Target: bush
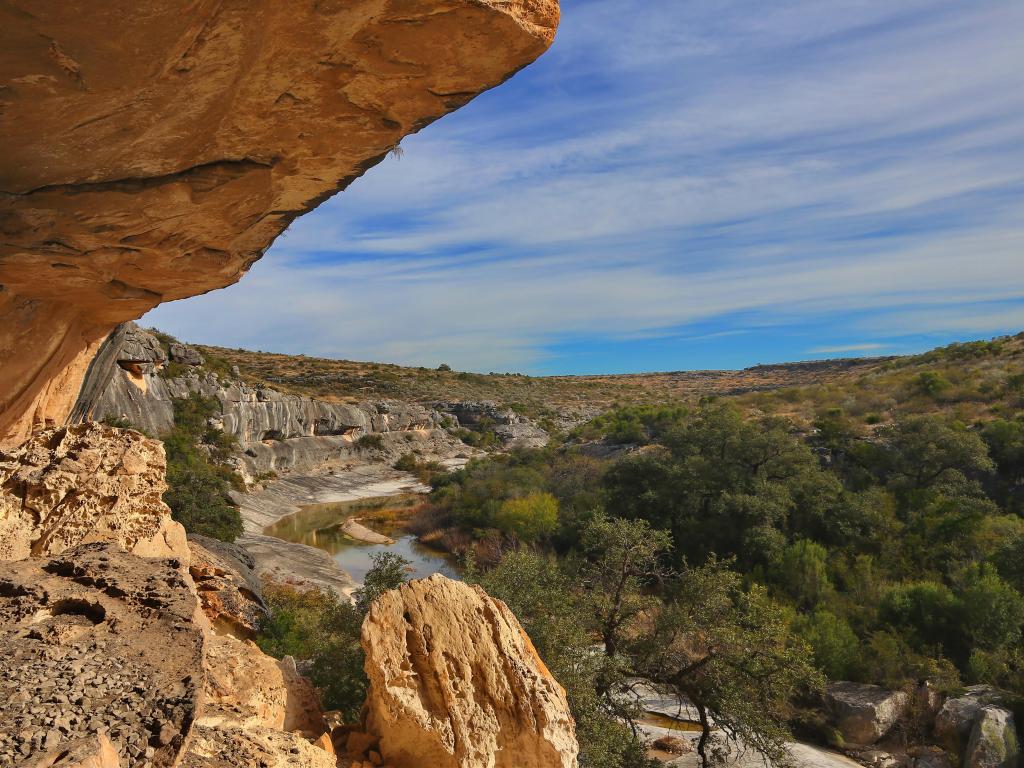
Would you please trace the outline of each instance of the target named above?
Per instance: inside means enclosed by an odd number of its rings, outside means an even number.
[[[375,433],[373,434],[366,434],[361,436],[356,440],[355,445],[361,450],[382,450],[384,446],[383,436]]]
[[[558,527],[558,501],[552,494],[544,492],[534,492],[524,497],[504,500],[494,516],[493,523],[500,530],[522,541],[535,542],[551,535]]]

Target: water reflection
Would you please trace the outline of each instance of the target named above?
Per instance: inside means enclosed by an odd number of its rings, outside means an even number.
[[[264,533],[282,540],[310,545],[328,552],[343,569],[357,582],[361,583],[372,564],[371,554],[391,550],[411,561],[410,578],[422,578],[437,572],[452,578],[460,578],[457,569],[450,557],[445,553],[422,544],[402,529],[401,523],[413,507],[423,502],[423,496],[416,494],[361,499],[357,501],[310,505],[266,528]],[[350,517],[361,518],[364,525],[395,540],[392,545],[362,543],[354,540],[340,530],[340,524]]]

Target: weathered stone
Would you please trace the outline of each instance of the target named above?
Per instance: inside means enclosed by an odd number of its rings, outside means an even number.
[[[910,699],[905,692],[888,690],[878,686],[849,682],[838,682],[829,685],[826,692],[826,703],[845,741],[855,745],[872,745],[886,735],[906,709]]]
[[[65,742],[58,747],[34,758],[24,765],[23,768],[120,768],[118,753],[105,735],[98,734],[91,737],[84,738],[71,742]]]
[[[179,342],[172,342],[169,347],[169,351],[170,361],[189,366],[200,366],[204,364],[205,360],[201,354],[195,348]]]
[[[1020,756],[1020,747],[1013,715],[1007,710],[997,706],[987,705],[981,708],[974,723],[963,762],[964,768],[1017,768]]]
[[[399,768],[569,768],[575,765],[578,750],[574,725],[563,690],[549,673],[513,614],[503,604],[480,589],[437,575],[411,582],[378,598],[363,624],[362,638],[370,687],[365,708],[365,730],[380,739],[379,752],[387,765]]]
[[[85,368],[99,341],[119,322],[138,317],[161,302],[198,294],[236,282],[296,217],[310,210],[383,159],[401,139],[494,86],[541,54],[552,41],[558,18],[557,0],[324,0],[314,3],[103,0],[78,5],[52,0],[19,1],[0,12],[0,79],[4,84],[4,119],[0,124],[0,215],[4,233],[0,262],[0,441],[16,442],[34,427],[62,424],[73,403]]]
[[[186,574],[177,560],[138,558],[110,543],[83,544],[48,559],[31,559],[0,563],[0,752],[10,745],[32,758],[105,729],[123,759],[134,745],[153,745],[152,766],[174,766],[184,746],[198,711],[203,680],[204,631],[193,621],[198,604]],[[89,694],[73,704],[65,694],[75,686],[84,686]],[[52,726],[59,717],[80,724],[64,732]],[[18,691],[31,691],[37,704],[28,704],[12,694]],[[169,725],[168,737],[158,744],[152,743],[161,730],[156,723]]]
[[[161,498],[166,488],[164,445],[135,432],[97,424],[86,424],[55,430],[44,431],[10,453],[0,453],[0,559],[8,560],[55,554],[80,543],[111,540],[140,556],[175,557],[187,563],[189,556],[183,528],[170,518],[170,511]]]
[[[946,747],[957,754],[963,754],[978,716],[984,706],[1001,702],[1002,697],[996,689],[982,685],[967,687],[965,692],[959,696],[947,698],[936,716],[934,727],[935,737]]]
[[[189,571],[196,586],[203,610],[215,631],[234,635],[242,639],[251,638],[268,615],[261,596],[261,583],[254,571],[255,563],[251,555],[242,547],[191,533],[187,538],[191,557]]]

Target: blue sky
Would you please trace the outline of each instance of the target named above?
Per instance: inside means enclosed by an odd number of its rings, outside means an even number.
[[[764,362],[915,351],[951,341],[1024,330],[1024,4],[1018,0],[772,0],[562,0],[563,20],[552,51],[502,86],[403,141],[404,157],[389,158],[339,195],[296,222],[238,285],[157,308],[142,321],[192,341],[275,351],[471,370],[552,374],[738,367]]]

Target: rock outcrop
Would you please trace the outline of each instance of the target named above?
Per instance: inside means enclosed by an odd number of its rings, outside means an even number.
[[[222,2],[106,0],[76,6],[54,0],[15,1],[0,9],[0,73],[4,118],[0,125],[0,229],[0,440],[9,445],[40,426],[59,426],[68,415],[95,347],[120,321],[136,318],[159,303],[202,293],[235,282],[297,216],[314,208],[384,158],[401,139],[499,83],[541,54],[551,44],[558,21],[557,0],[324,0],[301,4],[256,0]]]
[[[826,691],[826,704],[845,741],[852,745],[870,745],[876,743],[892,729],[909,704],[909,697],[905,692],[889,690],[878,686],[851,682],[837,682],[829,685]]]
[[[981,708],[973,726],[963,763],[968,768],[1017,768],[1020,758],[1020,748],[1014,716],[1009,710],[997,706],[989,705]]]
[[[0,453],[0,561],[56,554],[77,544],[95,541],[113,541],[139,556],[177,557],[187,563],[188,555],[183,527],[170,519],[170,511],[161,498],[166,489],[164,445],[133,431],[112,428],[95,423],[44,431],[10,453]]]
[[[363,624],[362,639],[370,685],[365,710],[366,739],[350,738],[350,749],[374,750],[386,765],[398,768],[573,768],[578,750],[573,723],[564,692],[545,667],[518,622],[506,606],[480,589],[436,575],[409,583],[378,598]]]
[[[187,538],[191,557],[189,571],[197,590],[203,611],[215,631],[244,639],[253,637],[261,624],[269,615],[261,595],[261,583],[255,572],[256,565],[252,555],[241,546],[191,533]]]
[[[963,755],[962,768],[1013,768],[1020,761],[1020,748],[1012,712],[1004,706],[1006,696],[997,690],[987,686],[978,685],[969,687],[961,696],[947,698],[935,719],[934,732],[937,739],[952,753]]]
[[[446,415],[456,425],[479,431],[484,428],[493,430],[503,447],[510,449],[517,448],[540,448],[546,446],[551,436],[543,429],[524,416],[509,408],[501,406],[494,402],[486,401],[441,401],[430,404],[435,410]]]
[[[203,670],[204,632],[195,622],[197,601],[179,561],[171,559],[147,559],[129,555],[112,542],[79,545],[51,558],[0,562],[0,765],[66,750],[69,743],[101,736],[108,738],[126,765],[174,766],[185,747],[200,705]]]

